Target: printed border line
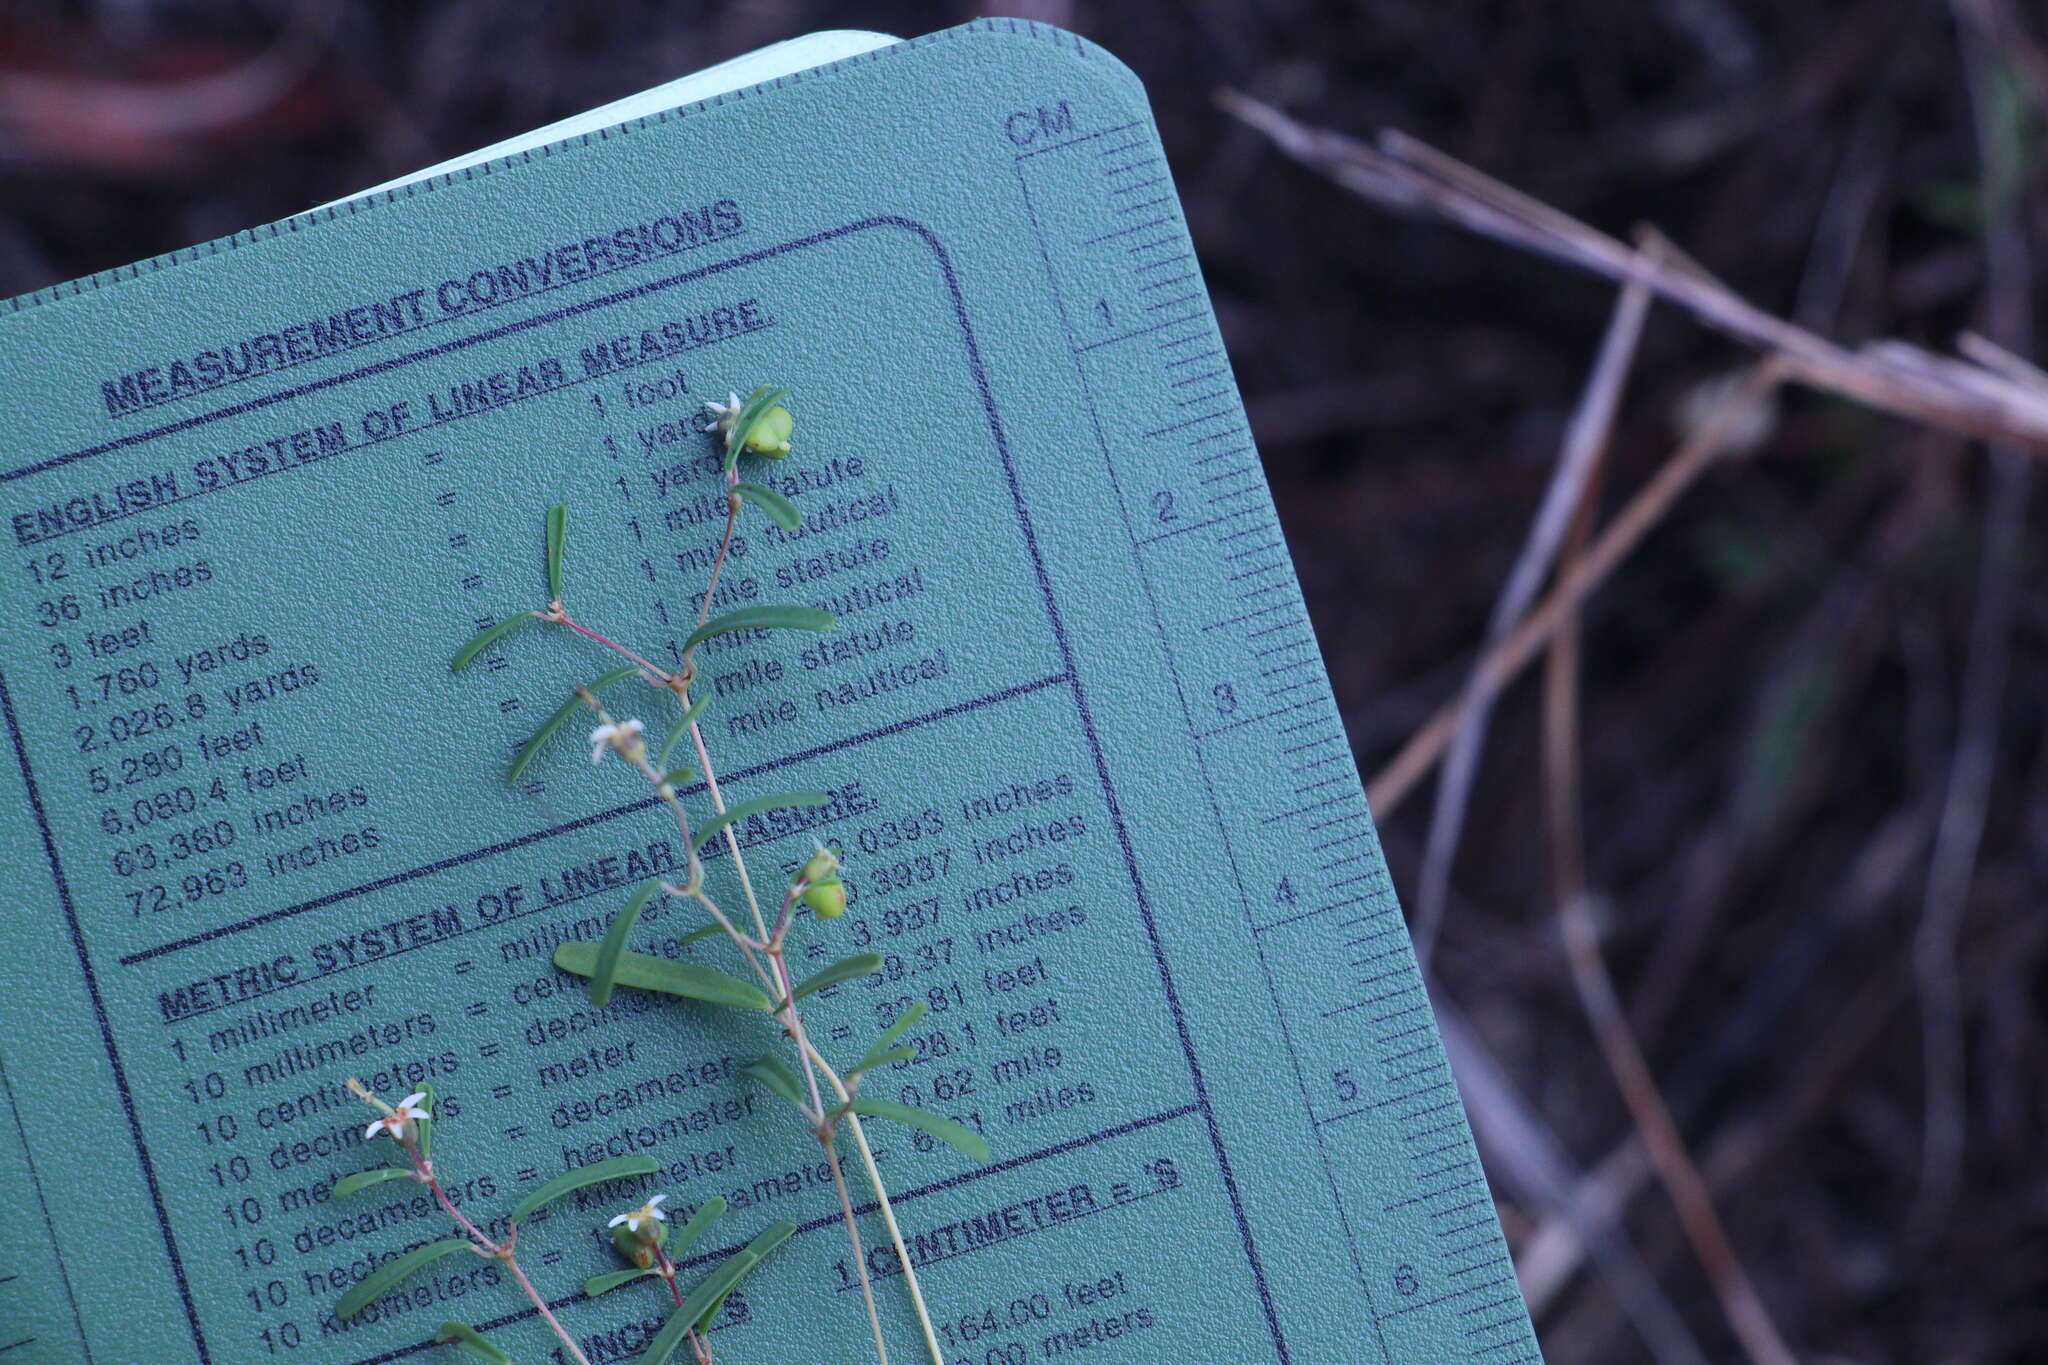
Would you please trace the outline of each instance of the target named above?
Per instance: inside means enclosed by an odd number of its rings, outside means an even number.
[[[1038,537],[1027,508],[1013,458],[951,256],[935,233],[921,222],[898,215],[877,215],[754,252],[493,330],[500,335],[643,296],[689,281],[876,227],[893,226],[909,231],[932,251],[948,291],[975,387],[1001,463],[1066,676],[1146,930],[1151,952],[1224,1182],[1225,1190],[1268,1327],[1283,1362],[1289,1357],[1265,1274],[1163,946],[1094,720],[1075,667],[1071,644],[1053,590]],[[123,1096],[138,1153],[144,1165],[203,1365],[210,1365],[193,1302],[180,1265],[132,1101],[123,1084]],[[122,1072],[92,969],[59,871],[59,887],[100,1016],[103,1038],[118,1078]],[[480,335],[361,368],[358,377],[473,344],[491,334]],[[196,426],[282,395],[183,420],[176,428]],[[45,845],[55,873],[59,865],[44,822]],[[27,758],[16,729],[17,756],[27,774]],[[158,433],[139,433],[120,444],[136,444]],[[335,376],[316,384],[329,388],[347,376]],[[90,451],[60,458],[59,463],[104,451]],[[6,709],[13,729],[11,701]]]
[[[86,1335],[68,1267],[63,1258],[41,1178],[36,1166],[4,1062],[0,1060],[0,1095],[4,1097],[19,1139],[31,1186],[56,1260],[57,1268],[87,1365],[93,1365],[93,1353]],[[15,1277],[0,1278],[0,1284]],[[0,1348],[0,1354],[13,1347]]]
[[[647,797],[596,813],[341,890],[123,956],[118,965],[129,966],[356,897],[392,887],[488,857],[651,808],[661,798]],[[729,783],[743,780],[1042,690],[1067,680],[1064,674],[1056,674],[912,717],[730,773],[724,780]],[[682,789],[686,794],[705,790],[702,782]]]
[[[999,453],[1060,655],[1070,682],[1071,693],[1144,926],[1150,950],[1203,1116],[1266,1323],[1283,1365],[1291,1359],[1230,1159],[1209,1097],[1207,1084],[1158,930],[1150,896],[1139,869],[1131,836],[1110,772],[1041,549],[951,260],[935,236],[926,235],[937,256],[950,290],[974,378],[982,396],[984,412]]]
[[[1155,958],[1205,1116],[1261,1307],[1281,1365],[1288,1365],[1292,1358],[1227,1153],[1168,964],[1151,906],[1139,877],[1132,842],[1112,789],[1104,757],[1077,680],[1075,693],[1126,861]],[[1105,456],[1104,471],[1116,496],[1120,519],[1129,533],[1128,515],[1113,460],[1109,460],[1100,420],[1063,295],[1052,272],[1050,253],[1021,158],[1012,161],[1021,198],[1046,270],[1048,292],[1066,338],[1097,441]],[[1157,608],[1142,561],[1136,567],[1157,627]],[[1167,672],[1186,715],[1185,695],[1168,653]],[[1059,638],[1070,672],[1075,666],[1062,629]],[[1044,588],[1050,605],[1050,585]],[[1213,812],[1220,828],[1220,811]]]
[[[63,874],[41,794],[32,771],[5,674],[0,671],[0,705],[24,782],[72,944],[83,971],[91,1006],[140,1163],[154,1213],[201,1365],[211,1365],[211,1357],[197,1317],[196,1306],[171,1227],[157,1176],[141,1132],[138,1112],[124,1067],[118,1055],[105,1002],[91,964],[68,883]]]
[[[1200,1103],[1183,1105],[1073,1138],[890,1195],[893,1204],[904,1204],[1166,1123],[1201,1113]],[[429,1340],[354,1361],[349,1365],[383,1365],[436,1347],[439,1343]],[[741,1248],[736,1245],[698,1254],[676,1263],[678,1270],[692,1269],[726,1257]],[[489,1331],[538,1316],[536,1310],[528,1307],[476,1325],[479,1331]],[[842,1224],[842,1216],[835,1212],[798,1224],[796,1235]],[[572,1293],[548,1304],[552,1311],[590,1301],[582,1293]],[[872,1201],[854,1206],[856,1217],[878,1212],[879,1204]]]

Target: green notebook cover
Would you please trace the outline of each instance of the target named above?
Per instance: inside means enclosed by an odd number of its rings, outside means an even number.
[[[716,696],[705,720],[731,800],[812,787],[831,804],[743,828],[757,870],[797,862],[818,836],[846,849],[847,915],[800,926],[808,961],[872,949],[886,965],[809,1001],[813,1025],[850,1056],[912,1000],[930,1011],[866,1093],[943,1110],[987,1137],[987,1165],[897,1125],[870,1126],[949,1361],[1534,1361],[1538,1355],[1139,82],[1111,56],[1060,30],[995,20],[931,36],[19,298],[0,308],[0,498],[12,543],[0,618],[0,852],[12,886],[0,989],[0,1363],[433,1360],[442,1319],[473,1321],[519,1361],[556,1360],[554,1340],[486,1261],[447,1259],[344,1324],[334,1304],[371,1266],[450,1231],[413,1185],[331,1199],[337,1176],[384,1163],[342,1081],[354,1074],[392,1098],[431,1082],[441,1173],[478,1216],[499,1215],[566,1166],[645,1153],[659,1176],[558,1204],[523,1229],[522,1258],[593,1361],[636,1360],[669,1303],[655,1283],[583,1300],[583,1278],[619,1267],[601,1223],[657,1190],[683,1211],[719,1194],[732,1206],[697,1265],[785,1216],[801,1230],[726,1303],[713,1339],[722,1361],[856,1361],[872,1354],[818,1149],[738,1066],[776,1045],[769,1025],[626,989],[602,1011],[550,959],[559,942],[599,938],[635,883],[677,867],[676,830],[616,763],[587,763],[579,720],[510,788],[510,755],[603,659],[557,632],[527,631],[457,677],[448,658],[477,625],[545,600],[544,509],[569,504],[569,600],[597,626],[669,659],[689,626],[723,513],[702,403],[767,382],[790,386],[794,453],[748,466],[807,512],[797,533],[746,520],[719,606],[801,601],[838,614],[833,633],[735,635],[702,655]],[[872,1214],[862,1225],[896,1359],[919,1359],[899,1270]],[[655,952],[695,923],[657,903],[634,943]]]

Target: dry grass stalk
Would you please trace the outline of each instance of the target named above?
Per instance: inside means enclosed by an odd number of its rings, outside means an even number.
[[[1959,1187],[1967,1139],[1967,1056],[1958,945],[1973,885],[1997,767],[2013,635],[2018,610],[2021,557],[2032,465],[2010,446],[1993,446],[1991,480],[1951,761],[1912,952],[1921,1005],[1924,1086],[1920,1186],[1913,1223],[1924,1232],[1947,1217]],[[1968,20],[1988,6],[1953,0],[1959,15],[1965,84],[1975,118],[1980,156],[1987,280],[1986,323],[2001,343],[2019,344],[2032,332],[2032,267],[2015,194],[2000,189],[1998,165],[2018,157],[2015,130],[2000,126],[1989,91],[1996,56],[1989,48],[1989,29],[1972,28]],[[2006,381],[2040,393],[2039,376],[2019,356],[1980,336],[1965,351],[1997,354],[1996,369]]]
[[[1656,263],[1625,243],[1529,197],[1408,135],[1385,129],[1374,146],[1335,132],[1303,125],[1264,103],[1230,90],[1218,95],[1223,107],[1268,136],[1280,150],[1364,197],[1396,211],[1440,218],[1512,246],[1564,261],[1620,282],[1641,277],[1656,294],[1692,313],[1703,323],[1779,358],[1788,379],[1890,412],[1984,439],[2006,441],[2048,455],[2048,394],[1967,359],[1942,356],[1902,341],[1881,341],[1852,351],[1749,304],[1681,253]]]
[[[1550,846],[1554,897],[1580,1006],[1730,1326],[1755,1365],[1792,1365],[1793,1358],[1726,1234],[1707,1186],[1631,1029],[1602,955],[1586,883],[1580,814],[1578,612],[1571,607],[1552,636],[1546,658],[1542,741],[1546,824]],[[1561,565],[1569,573],[1586,546],[1595,512],[1591,477],[1569,516]],[[1621,302],[1643,295],[1641,282],[1631,280]],[[1594,451],[1604,448],[1607,433],[1603,424]]]
[[[1588,505],[1588,491],[1603,454],[1651,301],[1647,283],[1635,277],[1622,288],[1591,372],[1569,425],[1555,470],[1518,558],[1491,614],[1486,643],[1497,643],[1521,620],[1557,561],[1558,551],[1578,510]],[[1472,686],[1437,786],[1413,922],[1417,955],[1426,965],[1441,921],[1449,883],[1496,692]],[[1646,254],[1657,258],[1662,250],[1653,244]]]
[[[1595,590],[1726,447],[1731,436],[1751,420],[1750,414],[1784,380],[1781,366],[1774,358],[1756,365],[1601,532],[1578,562],[1560,575],[1551,590],[1512,631],[1482,656],[1466,689],[1447,701],[1367,784],[1368,799],[1378,818],[1385,819],[1439,760],[1461,723],[1468,696],[1496,692],[1525,667],[1577,607]]]

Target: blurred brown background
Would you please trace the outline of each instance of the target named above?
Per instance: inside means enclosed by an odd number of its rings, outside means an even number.
[[[2043,744],[2047,529],[2028,503],[2027,459],[1809,392],[1789,393],[1759,449],[1707,471],[1590,600],[1583,622],[1581,793],[1591,911],[1621,1006],[1763,1308],[1801,1359],[1872,1362],[2048,1361],[2048,751]],[[1355,0],[1048,0],[994,8],[1067,25],[1119,53],[1148,83],[1361,766],[1370,777],[1466,678],[1546,484],[1614,301],[1613,285],[1439,225],[1390,216],[1290,160],[1212,101],[1230,85],[1312,124],[1363,136],[1397,126],[1617,236],[1647,220],[1758,306],[1847,344],[1893,335],[1939,349],[1974,326],[2027,353],[2048,93],[2048,19],[2031,0]],[[267,221],[787,36],[831,26],[917,34],[976,16],[975,4],[646,3],[5,0],[0,5],[0,295],[9,295]],[[1751,1359],[1687,1240],[1588,1024],[1561,939],[1544,810],[1537,675],[1512,684],[1497,707],[1450,880],[1434,967],[1446,1009],[1464,1023],[1466,1088],[1550,1359],[1578,1362]],[[1661,304],[1645,332],[1611,436],[1601,505],[1619,507],[1671,453],[1678,413],[1750,353]],[[1433,797],[1427,783],[1380,815],[1389,858],[1412,908]]]

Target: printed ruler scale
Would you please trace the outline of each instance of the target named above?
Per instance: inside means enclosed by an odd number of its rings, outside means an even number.
[[[559,1207],[521,1235],[558,1311],[595,1362],[634,1361],[661,1319],[660,1297],[574,1292],[617,1261],[597,1227],[658,1187],[682,1210],[717,1193],[734,1206],[703,1265],[779,1216],[801,1228],[720,1319],[721,1361],[852,1359],[863,1314],[828,1175],[743,1067],[772,1033],[625,990],[602,1012],[549,961],[558,943],[596,938],[634,885],[679,861],[660,811],[565,735],[511,792],[494,770],[601,658],[535,630],[451,680],[452,645],[541,591],[540,510],[571,503],[569,603],[658,655],[686,634],[723,519],[701,404],[770,379],[791,386],[798,450],[771,477],[806,510],[799,532],[745,524],[717,605],[802,600],[839,616],[831,635],[734,634],[703,649],[708,725],[730,800],[810,787],[830,805],[740,827],[758,881],[801,859],[815,834],[847,848],[848,915],[802,929],[806,964],[872,949],[883,969],[812,997],[813,1032],[849,1054],[913,1000],[931,1011],[871,1087],[980,1129],[996,1158],[977,1167],[905,1128],[873,1130],[950,1365],[1172,1359],[1518,1363],[1539,1359],[1141,91],[1105,53],[1059,31],[1002,21],[860,54],[645,120],[595,120],[261,230],[21,300],[0,313],[0,350],[25,382],[0,393],[0,527],[15,537],[0,571],[0,859],[26,893],[0,964],[0,1179],[34,1193],[0,1205],[0,1365],[93,1359],[377,1365],[436,1358],[427,1339],[443,1316],[476,1321],[522,1360],[550,1359],[549,1337],[486,1267],[448,1263],[342,1324],[333,1302],[375,1264],[444,1233],[431,1202],[392,1192],[329,1199],[335,1177],[377,1163],[342,1079],[440,1091],[439,1157],[480,1212],[502,1212],[560,1169],[645,1151],[662,1174]],[[866,1257],[899,1349],[914,1341],[896,1260],[870,1233]],[[692,918],[657,901],[637,945],[717,964],[718,945],[673,946]],[[98,1253],[109,1208],[134,1254],[115,1269]]]
[[[1151,623],[1170,661],[1179,715],[1200,757],[1207,797],[1270,1000],[1281,1021],[1297,1101],[1312,1122],[1318,1157],[1384,1359],[1407,1359],[1420,1342],[1463,1339],[1466,1356],[1503,1363],[1541,1360],[1367,809],[1220,340],[1157,141],[1143,124],[1123,124],[1023,149],[1014,163],[1104,463],[1151,609]],[[1269,775],[1265,788],[1287,793],[1283,810],[1250,810],[1219,795],[1219,780],[1248,771]],[[1207,582],[1226,614],[1194,622],[1172,611],[1172,593],[1192,580]],[[1347,1139],[1349,1128],[1376,1124],[1400,1135],[1402,1161]],[[1059,234],[1048,233],[1036,203],[1060,200]],[[1135,476],[1118,468],[1130,451],[1145,451]]]

